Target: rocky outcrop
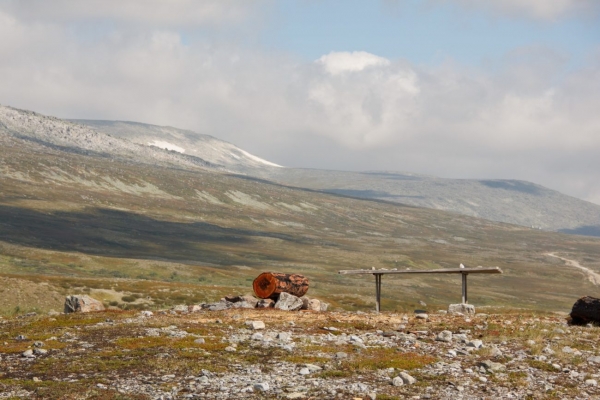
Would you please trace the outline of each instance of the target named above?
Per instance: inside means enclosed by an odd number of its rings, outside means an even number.
[[[99,300],[94,299],[87,295],[70,295],[65,298],[64,311],[66,313],[81,312],[85,313],[86,312],[102,311],[106,309],[103,304]]]

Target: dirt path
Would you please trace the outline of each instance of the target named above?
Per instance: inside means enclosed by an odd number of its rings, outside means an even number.
[[[575,260],[568,259],[557,255],[553,253],[546,253],[546,255],[563,260],[569,266],[574,267],[583,271],[587,276],[589,281],[595,285],[600,285],[600,274],[596,273],[590,269],[583,266]]]

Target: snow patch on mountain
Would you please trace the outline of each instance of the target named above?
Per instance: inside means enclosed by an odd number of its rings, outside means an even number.
[[[174,144],[165,141],[155,140],[153,141],[148,143],[148,145],[156,147],[167,150],[174,151],[181,153],[185,153],[185,149]]]
[[[247,157],[259,163],[264,164],[270,166],[282,168],[282,166],[268,161],[253,155],[241,149],[238,150]]]

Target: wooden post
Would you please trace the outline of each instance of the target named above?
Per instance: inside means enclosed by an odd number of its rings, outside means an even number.
[[[375,278],[376,292],[376,312],[378,312],[379,313],[381,309],[380,305],[381,291],[381,284],[382,274],[374,274]]]
[[[462,302],[463,304],[467,304],[468,303],[467,292],[467,273],[462,272],[461,274],[462,276]]]

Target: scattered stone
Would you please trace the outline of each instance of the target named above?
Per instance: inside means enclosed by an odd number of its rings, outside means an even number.
[[[338,352],[335,354],[335,358],[340,359],[344,359],[348,357],[347,353],[343,352]]]
[[[487,372],[495,373],[496,372],[504,371],[507,369],[506,368],[503,364],[495,362],[488,360],[484,360],[486,361],[483,361],[478,364],[479,366],[484,368]]]
[[[407,385],[411,385],[417,382],[417,380],[406,372],[399,372],[401,373],[397,376],[400,377],[402,379],[403,383]]]
[[[452,332],[447,330],[445,330],[441,332],[436,336],[436,341],[447,342],[452,342]]]
[[[65,298],[64,308],[64,312],[67,313],[81,312],[84,313],[88,312],[101,311],[105,310],[104,305],[99,300],[94,299],[87,295],[70,295]]]
[[[270,308],[274,307],[275,303],[274,300],[270,299],[260,299],[257,304],[257,308]]]
[[[472,341],[467,341],[466,346],[469,347],[473,348],[478,349],[483,347],[483,342],[480,340],[470,340]]]
[[[141,311],[140,314],[143,318],[144,317],[148,318],[153,316],[154,315],[152,311],[144,310],[145,311]]]
[[[415,318],[420,319],[427,320],[428,318],[428,314],[424,313],[420,313],[416,314]]]
[[[22,354],[23,357],[28,358],[35,358],[34,354],[32,349],[26,349]]]
[[[236,308],[237,309],[241,308],[246,309],[252,309],[256,308],[256,303],[251,303],[244,301],[239,302],[233,303],[232,308]]]
[[[253,385],[253,387],[255,390],[262,391],[268,391],[269,389],[270,388],[268,383],[266,382],[261,382]]]
[[[253,330],[260,330],[265,329],[265,323],[262,321],[247,321],[246,324],[248,326]]]
[[[597,380],[593,379],[587,379],[586,381],[585,379],[585,384],[589,386],[597,386]]]
[[[195,339],[194,342],[196,344],[203,344],[205,343],[205,339],[203,338],[197,338],[199,339]]]
[[[403,379],[399,376],[398,376],[392,379],[392,385],[395,386],[403,386],[404,384],[404,383]]]
[[[592,356],[587,359],[588,363],[595,364],[600,364],[600,356]]]
[[[275,309],[279,309],[285,311],[295,311],[300,310],[303,304],[302,300],[295,296],[285,292],[282,292],[279,296],[279,298],[274,306]]]
[[[300,299],[303,301],[302,310],[316,311],[320,312],[321,310],[321,301],[317,299],[312,299],[305,296]]]
[[[450,304],[448,308],[448,313],[451,314],[475,315],[475,308],[473,305],[469,304],[465,304],[459,303],[461,304]]]
[[[194,313],[199,312],[202,310],[202,306],[200,305],[190,305],[189,307],[188,305],[188,310],[186,310],[190,313]]]

